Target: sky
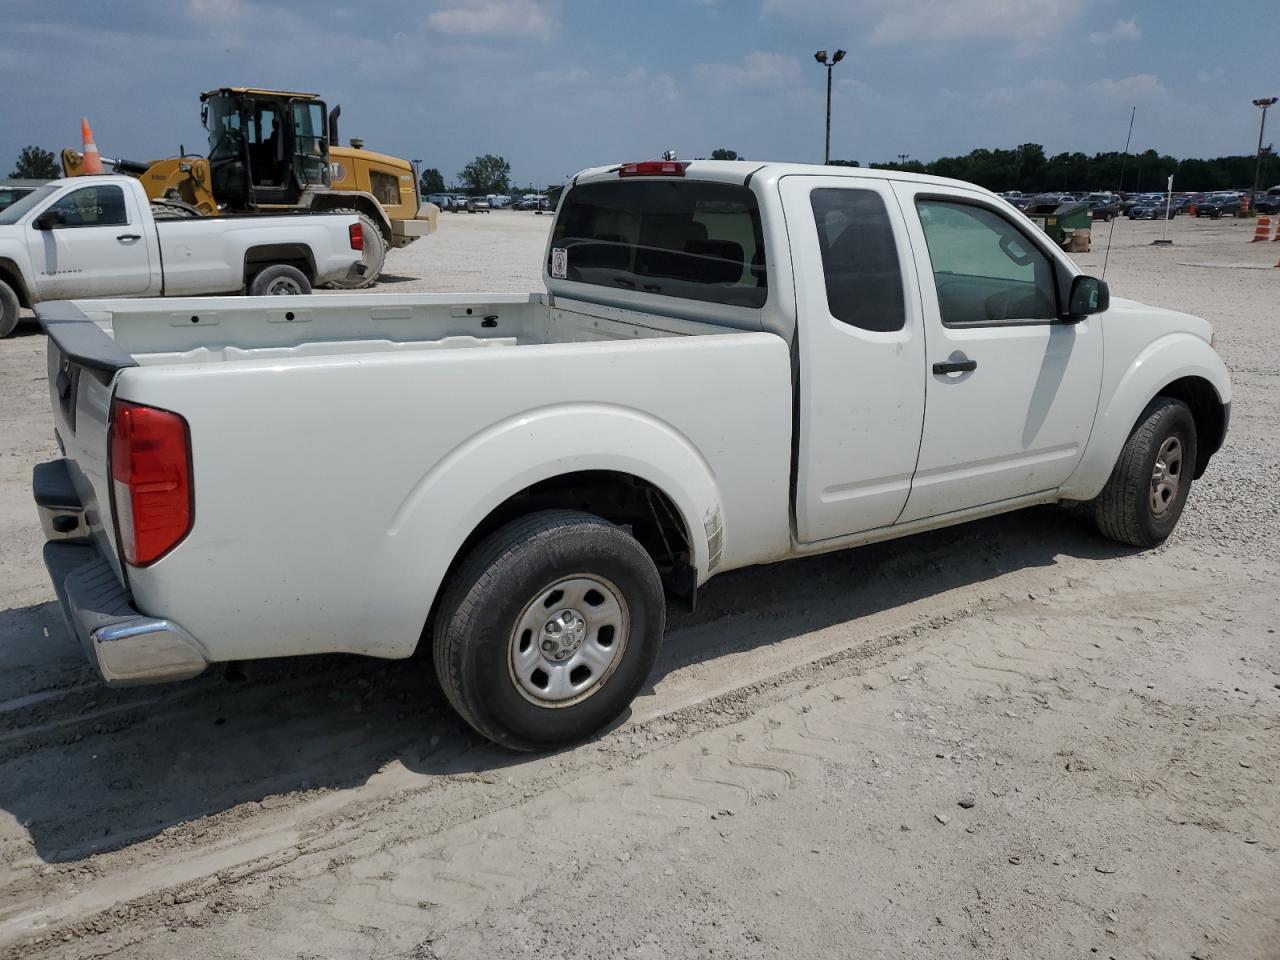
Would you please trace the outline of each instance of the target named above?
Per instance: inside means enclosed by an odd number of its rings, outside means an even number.
[[[906,155],[918,159],[1037,141],[1050,152],[1123,149],[1131,107],[1138,108],[1132,146],[1182,157],[1254,153],[1260,115],[1253,98],[1280,95],[1280,61],[1251,37],[1280,37],[1278,0],[710,0],[447,0],[332,2],[328,0],[0,0],[0,176],[8,173],[23,144],[79,147],[79,117],[88,116],[104,156],[146,160],[206,149],[197,95],[218,86],[251,85],[318,92],[331,105],[342,103],[341,138],[362,137],[368,147],[440,168],[449,182],[476,154],[497,153],[510,161],[514,184],[556,184],[586,166],[659,156],[667,148],[688,159],[725,147],[753,159],[822,162],[826,75],[812,54],[820,48],[849,51],[833,73],[832,157],[868,163]],[[1266,139],[1280,146],[1280,107]]]

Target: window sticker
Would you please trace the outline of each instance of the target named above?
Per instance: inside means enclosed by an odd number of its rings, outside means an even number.
[[[553,278],[560,279],[567,279],[567,268],[568,250],[565,248],[553,248],[552,253],[551,274]]]

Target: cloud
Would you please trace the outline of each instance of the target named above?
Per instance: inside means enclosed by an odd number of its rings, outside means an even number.
[[[1103,78],[1091,83],[1089,89],[1095,94],[1105,99],[1116,100],[1129,100],[1148,99],[1165,95],[1167,90],[1157,76],[1150,74],[1139,74],[1119,79]]]
[[[1061,99],[1070,91],[1066,83],[1055,78],[1035,77],[1017,86],[1003,86],[990,89],[981,99],[982,104],[992,106],[996,105],[1005,106],[1026,103],[1039,103]]]
[[[552,18],[545,5],[537,0],[474,0],[468,3],[455,0],[452,4],[428,14],[429,26],[443,33],[469,35],[532,37],[544,41],[550,40],[552,33]]]
[[[1225,77],[1226,73],[1225,69],[1221,64],[1211,69],[1198,69],[1195,74],[1195,79],[1198,83],[1205,84],[1220,84]]]
[[[680,95],[678,86],[675,80],[670,74],[663,72],[652,74],[643,67],[637,67],[623,77],[622,82],[624,87],[640,93],[649,99],[661,102],[672,102],[678,99]]]
[[[1054,35],[1083,8],[1083,3],[1057,0],[869,0],[855,4],[845,0],[764,0],[763,14],[806,22],[817,21],[869,25],[868,39],[874,45],[891,45],[909,43],[949,43],[974,37],[1006,38],[1022,42],[1039,41]]]
[[[1131,41],[1135,42],[1142,40],[1143,32],[1137,24],[1136,17],[1125,20],[1117,20],[1112,27],[1107,30],[1090,33],[1088,39],[1091,44],[1103,45],[1115,42]]]
[[[694,78],[715,93],[729,93],[745,91],[774,90],[797,86],[802,82],[802,73],[799,61],[794,56],[753,50],[741,62],[733,64],[720,62],[694,64],[692,71]]]

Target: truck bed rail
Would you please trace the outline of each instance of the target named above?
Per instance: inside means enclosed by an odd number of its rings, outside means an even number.
[[[108,372],[138,365],[137,361],[71,301],[50,301],[37,304],[34,311],[37,320],[48,336],[59,348],[64,358],[81,366]]]

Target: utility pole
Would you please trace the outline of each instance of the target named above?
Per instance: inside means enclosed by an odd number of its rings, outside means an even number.
[[[1254,99],[1252,103],[1261,109],[1262,113],[1258,143],[1255,162],[1255,176],[1252,190],[1249,197],[1249,208],[1252,215],[1256,195],[1259,189],[1261,166],[1262,148],[1264,136],[1266,113],[1269,108],[1277,103],[1276,97]]]
[[[829,164],[830,158],[831,111],[832,95],[832,73],[834,65],[842,60],[847,52],[843,50],[836,50],[829,59],[826,49],[815,52],[815,60],[826,67],[827,73],[826,128],[824,156],[824,165]]]

